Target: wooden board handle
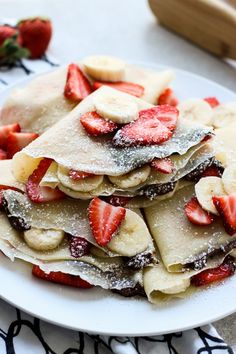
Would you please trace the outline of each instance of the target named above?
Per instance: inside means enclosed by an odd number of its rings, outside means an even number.
[[[151,9],[162,25],[192,41],[203,48],[218,56],[236,59],[236,8],[220,0],[148,0]]]

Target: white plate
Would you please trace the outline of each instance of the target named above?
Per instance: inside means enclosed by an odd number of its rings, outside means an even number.
[[[219,286],[210,288],[183,300],[175,300],[160,306],[151,305],[144,299],[138,299],[124,298],[99,289],[83,290],[77,290],[52,284],[35,279],[31,275],[31,266],[19,261],[13,263],[0,254],[0,297],[31,314],[45,320],[61,326],[93,333],[107,334],[119,336],[124,335],[134,336],[163,334],[183,330],[212,322],[236,311],[236,303],[235,299],[236,289],[236,276],[229,279]],[[215,83],[190,73],[175,69],[176,77],[173,87],[179,98],[216,96],[222,102],[236,100],[236,95],[227,89]],[[9,94],[10,88],[0,95],[0,101]],[[163,66],[145,65],[157,69],[163,69]]]

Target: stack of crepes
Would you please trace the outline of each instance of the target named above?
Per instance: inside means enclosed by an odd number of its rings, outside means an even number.
[[[125,296],[144,295],[153,303],[170,296],[183,296],[188,292],[191,284],[199,284],[209,268],[212,273],[222,270],[223,277],[233,274],[235,266],[232,256],[228,256],[236,246],[234,225],[229,227],[219,206],[222,200],[212,202],[212,196],[228,198],[232,194],[226,191],[225,186],[232,185],[232,178],[221,178],[224,168],[214,157],[211,127],[190,120],[180,114],[178,109],[169,105],[155,106],[150,103],[110,87],[103,85],[78,104],[55,124],[10,160],[0,162],[1,170],[0,178],[1,194],[0,250],[12,260],[18,258],[34,265],[34,274],[48,280],[74,285],[77,279],[83,279],[82,287],[97,286],[116,291]],[[30,124],[40,127],[37,108]],[[19,100],[20,114],[27,108]],[[51,102],[50,112],[59,109]],[[45,127],[46,115],[42,121]],[[9,101],[5,112],[9,111]],[[223,218],[225,226],[217,213]]]

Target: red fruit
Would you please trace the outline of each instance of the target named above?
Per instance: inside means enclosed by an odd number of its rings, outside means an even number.
[[[118,90],[126,93],[137,97],[141,97],[144,93],[144,87],[138,84],[136,84],[128,82],[113,82],[115,83],[109,82],[100,82],[96,81],[98,82],[94,82],[93,86],[95,90],[105,85]]]
[[[76,258],[78,258],[88,254],[90,250],[91,247],[90,244],[85,238],[81,237],[72,237],[71,235],[70,240],[70,247],[69,245],[71,255]]]
[[[76,276],[60,272],[54,272],[46,273],[37,266],[35,264],[32,269],[32,273],[35,277],[51,282],[66,285],[77,288],[90,289],[88,288],[94,287],[86,281],[82,279],[78,276]]]
[[[114,206],[120,206],[124,207],[132,198],[132,197],[119,196],[111,195],[112,196],[103,197],[102,199],[108,203]]]
[[[151,163],[151,167],[158,171],[163,173],[168,174],[172,173],[174,169],[174,166],[172,162],[169,158],[155,158]]]
[[[214,282],[222,280],[228,277],[233,275],[235,272],[235,265],[234,258],[230,256],[228,256],[222,264],[216,268],[210,269],[205,270],[191,278],[191,284],[195,286],[203,286],[208,285]]]
[[[98,198],[94,198],[90,203],[88,210],[90,226],[94,237],[97,243],[101,246],[105,246],[107,245],[125,217],[126,211],[123,207],[115,207],[105,202]]]
[[[209,166],[211,167],[206,168],[204,172],[201,174],[201,178],[204,177],[212,176],[221,177],[222,175],[222,174],[220,170],[220,169],[215,166]]]
[[[50,42],[52,34],[52,26],[50,20],[37,17],[31,18],[23,20],[18,23],[18,27],[22,40],[23,46],[27,48],[30,52],[30,58],[40,58],[46,51]]]
[[[20,132],[21,130],[20,125],[18,123],[14,123],[10,125],[8,125],[0,126],[0,147],[4,149],[6,149],[7,143],[7,139],[10,133],[13,132]]]
[[[65,194],[62,192],[57,188],[53,189],[49,187],[42,186],[38,186],[50,166],[53,160],[46,158],[42,160],[41,160],[38,166],[29,178],[26,184],[26,192],[30,200],[36,203],[41,203],[59,200],[65,197]]]
[[[177,106],[179,102],[172,89],[170,88],[166,88],[161,94],[158,99],[158,105],[165,105],[167,104],[171,106]]]
[[[211,224],[214,220],[214,216],[203,209],[202,208],[198,201],[196,197],[194,197],[190,199],[190,200],[185,206],[184,208],[186,216],[188,217],[189,221],[196,225],[207,225]]]
[[[77,181],[83,179],[88,178],[86,177],[96,176],[92,173],[89,173],[81,171],[70,169],[69,173],[69,177],[73,180]]]
[[[222,218],[226,232],[230,235],[232,235],[236,233],[236,193],[234,193],[229,195],[223,196],[214,196],[212,199],[215,206],[218,212]]]
[[[18,30],[10,26],[6,25],[2,25],[1,27],[0,25],[0,46],[2,46],[6,40],[15,36],[16,37],[16,41],[20,46],[22,43],[22,39],[20,35],[19,37],[19,33]]]
[[[10,132],[7,139],[7,155],[10,160],[15,154],[16,153],[20,151],[38,137],[39,135],[35,133],[32,133]]]
[[[7,152],[1,149],[0,150],[0,160],[4,160],[7,159]]]
[[[81,70],[78,65],[72,63],[72,64],[69,65],[67,75],[66,84],[64,90],[64,96],[68,99],[75,102],[79,102],[85,98],[92,92],[92,88],[89,81],[86,76],[85,76]]]
[[[220,106],[220,103],[216,97],[208,97],[203,99],[205,100],[205,101],[209,103],[212,108],[214,108],[218,106],[219,104]]]
[[[128,124],[118,131],[113,140],[114,145],[119,146],[126,146],[149,145],[160,144],[170,139],[173,134],[171,130],[175,129],[173,121],[174,119],[176,124],[178,113],[177,109],[173,107],[165,105],[166,106],[159,106],[155,107],[145,110],[139,112],[139,118],[135,121]],[[166,120],[170,120],[173,122],[170,124],[164,121],[164,125],[161,121],[164,117]],[[172,126],[170,130],[166,125]]]
[[[112,132],[117,129],[117,125],[113,122],[105,119],[100,116],[99,114],[94,111],[90,112],[88,112],[82,115],[80,119],[80,121],[82,125],[88,134],[95,136],[97,136],[107,134]]]

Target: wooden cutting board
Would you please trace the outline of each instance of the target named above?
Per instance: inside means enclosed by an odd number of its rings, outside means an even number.
[[[148,0],[152,11],[157,18],[160,24],[175,32],[191,41],[214,54],[220,57],[226,57],[236,59],[236,7],[232,4],[236,4],[236,0],[230,0],[228,3],[222,0]]]

